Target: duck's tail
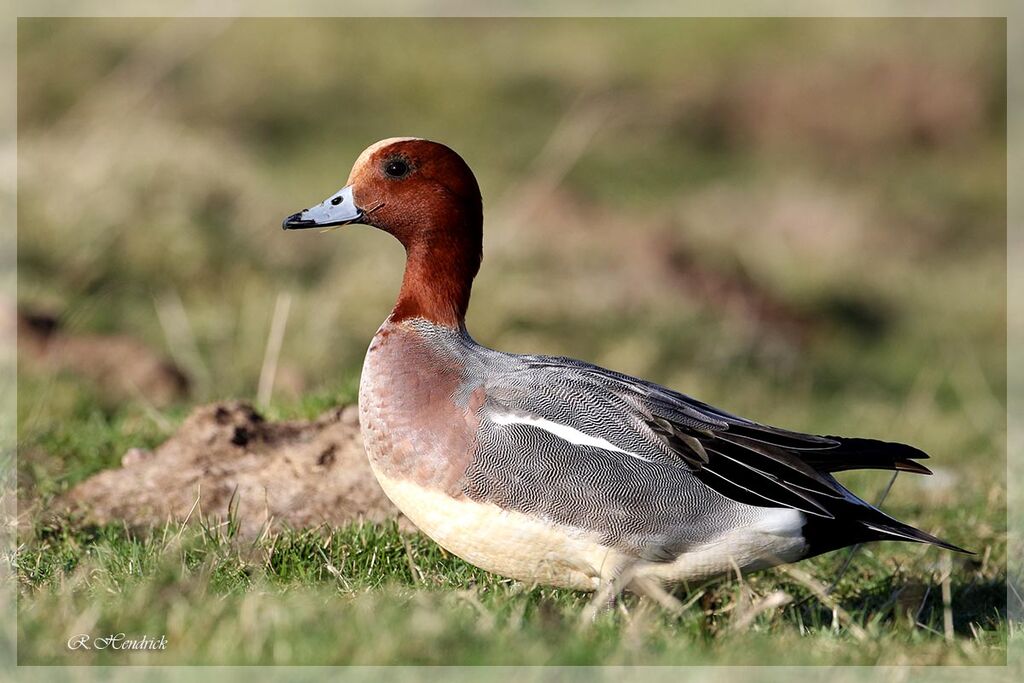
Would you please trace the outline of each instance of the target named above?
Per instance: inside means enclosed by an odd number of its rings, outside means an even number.
[[[874,537],[866,540],[893,540],[917,542],[934,545],[945,549],[968,554],[974,554],[973,552],[965,549],[943,540],[933,535],[888,517],[889,523],[861,522],[867,532],[874,534]]]
[[[810,548],[809,555],[815,555],[858,543],[889,540],[925,543],[949,550],[969,554],[974,553],[889,516],[874,506],[860,499],[837,482],[844,492],[846,510],[838,513],[834,519],[808,518],[803,531]]]

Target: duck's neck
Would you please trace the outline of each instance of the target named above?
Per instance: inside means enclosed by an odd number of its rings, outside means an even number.
[[[435,324],[457,329],[463,326],[470,299],[472,283],[480,265],[481,256],[480,231],[477,227],[475,238],[472,231],[445,231],[406,243],[407,260],[401,289],[390,319],[393,323],[414,318],[425,319]]]

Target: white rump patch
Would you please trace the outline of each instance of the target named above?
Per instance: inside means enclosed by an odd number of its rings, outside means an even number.
[[[796,537],[802,535],[802,529],[806,521],[805,514],[798,510],[789,508],[763,508],[764,512],[762,518],[750,527],[761,533],[786,537]]]
[[[508,413],[503,414],[493,414],[490,419],[496,424],[500,425],[523,424],[534,426],[544,430],[567,442],[577,445],[594,447],[625,454],[640,460],[648,461],[647,459],[618,447],[601,437],[595,437],[584,433],[572,427],[551,421],[537,416]]]

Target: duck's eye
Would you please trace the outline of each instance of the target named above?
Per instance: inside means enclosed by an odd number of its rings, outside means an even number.
[[[385,163],[384,170],[387,175],[394,178],[400,178],[406,175],[409,170],[409,166],[405,161],[398,159],[394,159]]]
[[[337,196],[333,198],[332,198],[330,203],[334,206],[336,206],[340,204],[344,199],[342,196]]]

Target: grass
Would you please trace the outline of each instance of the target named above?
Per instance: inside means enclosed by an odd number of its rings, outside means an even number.
[[[37,434],[30,449],[23,438],[21,462],[23,509],[37,510],[12,558],[18,580],[18,662],[40,664],[568,664],[1003,664],[1009,637],[1005,611],[1005,537],[1002,489],[993,483],[963,478],[956,495],[970,505],[923,505],[922,501],[949,500],[950,491],[932,492],[907,476],[899,479],[886,507],[899,517],[928,520],[927,527],[977,551],[977,557],[951,557],[931,547],[881,543],[860,548],[847,572],[839,574],[849,551],[840,551],[799,565],[824,585],[840,579],[829,599],[821,601],[806,584],[776,570],[679,588],[675,595],[689,606],[680,617],[632,595],[590,624],[582,618],[591,595],[527,585],[488,574],[448,554],[424,536],[385,525],[358,524],[338,529],[272,530],[256,540],[238,537],[233,519],[197,510],[191,524],[132,530],[120,525],[92,526],[45,514],[47,499],[92,473],[114,465],[126,446],[159,443],[165,434],[139,407],[123,406],[109,414],[97,409],[86,384],[62,377],[59,395],[78,411]],[[70,651],[52,646],[78,633],[109,633],[166,635],[167,652]],[[311,417],[332,404],[352,399],[349,387],[274,405],[267,414],[277,418]],[[870,497],[885,488],[886,475],[859,474],[847,480]],[[942,583],[948,574],[953,622],[952,641],[946,641]],[[793,598],[788,604],[746,616],[761,599],[781,593]],[[44,453],[62,453],[64,464],[40,455]],[[31,397],[32,382],[21,387]]]
[[[831,598],[850,613],[839,618],[801,583],[782,576],[761,575],[691,587],[678,595],[692,604],[680,617],[628,595],[616,609],[604,612],[592,623],[579,618],[590,596],[570,591],[527,586],[483,572],[451,556],[419,534],[401,534],[395,526],[355,525],[348,528],[277,532],[255,541],[234,538],[230,521],[181,527],[173,524],[138,535],[117,526],[84,529],[46,528],[15,556],[23,596],[18,616],[20,663],[101,664],[389,664],[692,664],[728,662],[735,664],[897,664],[925,660],[938,664],[999,664],[1005,656],[1007,633],[1000,612],[987,608],[1002,599],[1003,581],[975,561],[960,562],[951,589],[956,611],[953,642],[944,641],[938,553],[919,549],[910,565],[897,568],[895,556],[881,547],[862,550],[856,567],[842,578]],[[166,635],[167,651],[125,654],[108,650],[65,652],[52,646],[54,618],[61,619],[67,634],[122,632]],[[748,620],[741,618],[762,596],[781,591],[793,599],[790,607],[768,610]],[[818,561],[810,571],[834,570],[839,556]]]
[[[22,358],[18,375],[18,545],[9,552],[17,588],[18,657],[21,664],[413,664],[1000,664],[1012,630],[1006,615],[1006,160],[1003,26],[990,20],[577,20],[515,21],[255,20],[204,22],[27,19],[19,22],[19,305],[58,312],[67,332],[128,334],[179,360],[196,381],[190,398],[163,408],[107,394],[87,380]],[[278,220],[339,188],[356,153],[376,138],[422,134],[454,145],[477,172],[486,202],[485,258],[467,323],[477,340],[503,350],[571,355],[656,381],[740,414],[791,429],[902,440],[932,453],[935,478],[900,476],[885,503],[887,511],[979,553],[967,558],[908,544],[862,547],[827,600],[814,596],[806,581],[777,570],[677,590],[688,609],[679,617],[635,597],[581,625],[588,595],[511,582],[470,567],[420,535],[380,526],[269,531],[258,540],[239,538],[224,511],[197,511],[190,523],[149,529],[99,528],[50,515],[53,498],[97,471],[117,466],[126,449],[162,443],[197,403],[255,395],[275,300],[285,291],[292,302],[279,365],[280,382],[266,416],[306,419],[354,398],[364,349],[391,305],[400,275],[401,251],[388,237],[360,227],[329,235],[284,235]],[[167,635],[166,652],[69,651],[61,645],[76,632]],[[798,565],[818,582],[830,585],[848,556],[845,550]],[[842,480],[871,500],[889,481],[882,473],[854,473]],[[784,595],[793,600],[755,614],[751,607]]]

